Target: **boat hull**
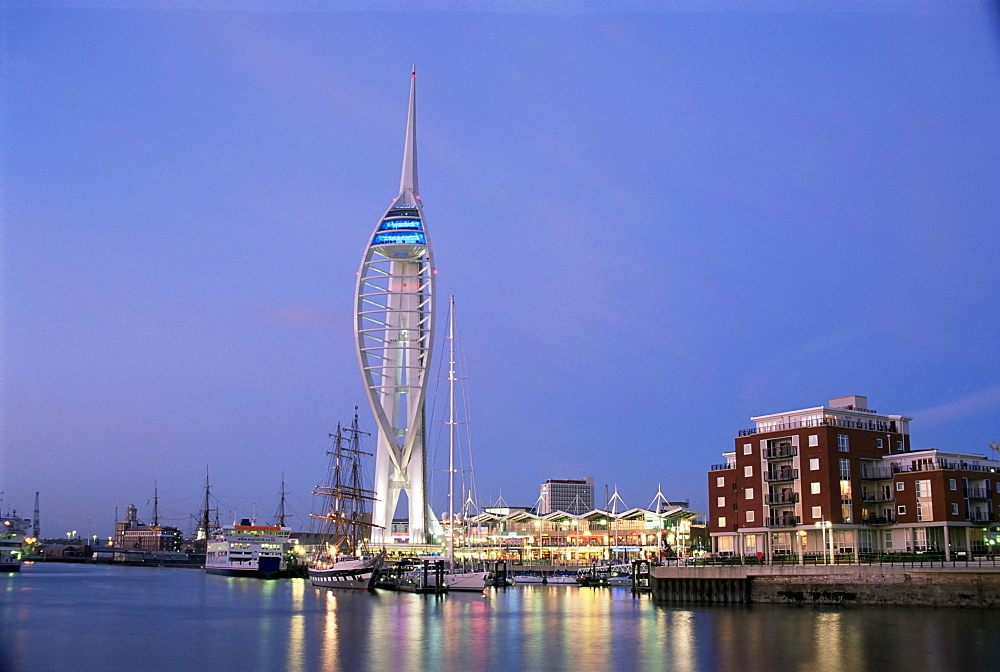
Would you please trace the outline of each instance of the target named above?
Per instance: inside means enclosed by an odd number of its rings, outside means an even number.
[[[373,590],[382,564],[381,556],[364,560],[352,560],[339,562],[330,567],[309,566],[308,573],[311,584],[315,587],[334,589]]]
[[[490,583],[492,578],[491,572],[472,572],[445,574],[444,579],[445,585],[449,591],[480,592],[484,591]]]
[[[0,565],[0,572],[19,572],[21,567],[21,562],[2,562]]]
[[[267,580],[281,578],[281,569],[271,570],[256,568],[214,567],[205,566],[205,570],[207,574],[211,574],[232,577],[263,579]]]

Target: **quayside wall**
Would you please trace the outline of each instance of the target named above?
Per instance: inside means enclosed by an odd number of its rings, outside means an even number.
[[[665,602],[689,602],[723,604],[741,603],[915,606],[1000,608],[1000,568],[922,568],[887,566],[842,565],[838,566],[658,567],[651,569],[650,586],[653,600]]]

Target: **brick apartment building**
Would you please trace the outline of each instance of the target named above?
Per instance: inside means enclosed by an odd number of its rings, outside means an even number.
[[[997,508],[1000,503],[1000,461],[980,455],[911,449],[908,416],[879,414],[867,407],[867,397],[851,396],[830,400],[829,405],[754,417],[755,427],[739,431],[733,452],[725,453],[726,463],[713,466],[709,472],[709,528],[713,551],[721,555],[743,555],[763,557],[845,555],[941,550],[948,559],[985,551],[984,536],[997,532]]]

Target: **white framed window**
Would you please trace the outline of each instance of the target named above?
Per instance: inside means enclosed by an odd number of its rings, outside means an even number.
[[[840,475],[841,479],[850,479],[850,459],[840,459],[839,462]]]
[[[720,507],[724,507],[726,503],[726,498],[722,496],[718,496],[720,497],[717,497],[717,506]]]
[[[821,490],[821,482],[811,482],[810,487],[811,494],[820,494]]]
[[[814,471],[819,470],[819,458],[810,458],[809,463],[809,470]]]
[[[999,480],[996,484],[996,490],[999,495],[1000,493],[1000,482]]]
[[[876,446],[879,451],[882,451],[884,448],[883,439],[879,438],[876,438]]]
[[[751,455],[752,453],[752,444],[747,443],[743,445],[743,454],[746,455]]]
[[[819,439],[818,435],[814,434],[813,435],[809,435],[808,440],[808,446],[815,447],[819,445]]]
[[[897,508],[897,514],[900,515],[905,515],[906,511],[906,509],[905,505],[899,505]]]
[[[904,489],[904,483],[901,481],[897,482],[896,483],[896,490],[899,491],[903,491]]]
[[[717,521],[717,525],[720,529],[726,527],[726,517],[722,516],[724,517],[718,517]]]
[[[931,497],[930,481],[929,478],[915,481],[915,493],[917,498]]]
[[[744,467],[744,476],[747,477],[752,477],[753,475],[753,469],[752,465],[748,465]]]
[[[725,485],[725,477],[721,476],[717,476],[716,483],[717,487],[724,487]]]
[[[747,511],[746,514],[746,522],[750,523],[754,522],[755,516],[755,512],[753,511]]]
[[[957,490],[957,480],[955,479],[949,479],[949,488],[952,492]]]
[[[754,489],[752,488],[746,488],[745,491],[745,499],[750,500],[754,499]]]
[[[885,530],[883,540],[883,545],[886,550],[889,550],[893,548],[893,536],[891,530]]]
[[[959,507],[957,503],[951,503],[951,511],[952,515],[959,515]]]
[[[899,452],[903,452],[903,441],[897,439],[896,444],[896,451]]]
[[[847,452],[849,449],[849,435],[838,435],[838,447],[839,451],[843,452]]]
[[[811,514],[813,519],[817,519],[817,520],[822,518],[822,506],[813,506],[811,509]]]

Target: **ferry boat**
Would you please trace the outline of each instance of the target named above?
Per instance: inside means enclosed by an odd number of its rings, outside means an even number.
[[[21,565],[24,540],[31,523],[26,519],[19,518],[15,515],[0,516],[0,572],[19,572]]]
[[[286,556],[293,544],[291,539],[292,529],[281,525],[255,525],[248,519],[243,519],[240,523],[223,527],[215,539],[209,541],[207,545],[205,569],[208,574],[266,579],[279,578],[286,570]]]

